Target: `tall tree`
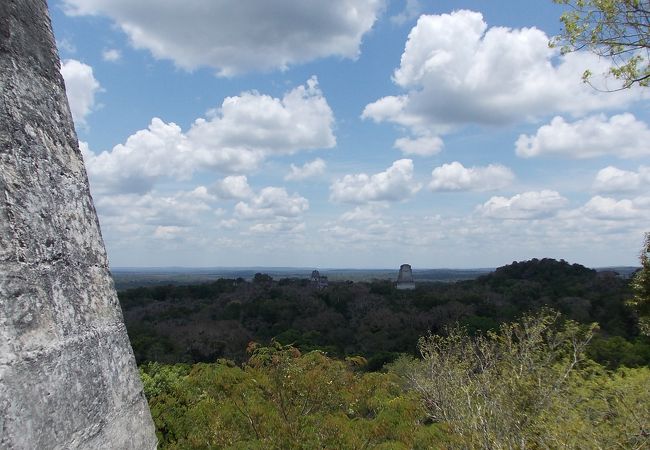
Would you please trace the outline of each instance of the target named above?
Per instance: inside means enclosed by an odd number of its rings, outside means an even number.
[[[650,233],[645,233],[644,245],[640,255],[641,269],[633,276],[632,285],[634,296],[630,303],[635,308],[639,315],[639,325],[641,333],[650,336]]]
[[[560,46],[563,54],[574,51],[586,49],[602,57],[612,60],[610,74],[622,83],[620,89],[628,88],[636,84],[645,87],[650,86],[650,0],[554,0],[555,3],[566,5],[570,8],[560,17],[563,24],[562,33],[551,41],[551,45]],[[583,81],[590,82],[592,73],[589,69],[583,73]]]

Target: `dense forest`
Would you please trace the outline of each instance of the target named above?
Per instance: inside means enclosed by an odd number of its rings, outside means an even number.
[[[258,272],[251,281],[231,278],[194,286],[155,286],[123,290],[119,296],[162,449],[301,449],[324,448],[358,449],[549,448],[648,448],[650,441],[650,337],[639,334],[637,312],[630,307],[630,299],[638,297],[640,275],[632,281],[612,272],[598,272],[576,264],[548,259],[534,260],[507,265],[477,279],[447,283],[418,283],[414,291],[398,291],[391,281],[334,282],[323,288],[306,279],[288,278],[278,280]]]
[[[317,288],[307,279],[288,278],[276,280],[265,274],[257,274],[250,282],[243,279],[222,279],[201,285],[141,287],[118,292],[137,362],[183,363],[210,362],[223,358],[240,363],[247,359],[246,348],[250,342],[268,344],[273,339],[284,345],[291,344],[301,351],[321,350],[331,357],[362,356],[368,360],[367,370],[377,370],[403,353],[417,355],[417,339],[429,332],[440,335],[448,326],[459,323],[471,334],[496,329],[501,323],[513,321],[526,312],[549,306],[568,318],[584,324],[595,322],[600,326],[588,349],[590,357],[612,369],[622,365],[634,367],[650,364],[650,343],[647,337],[638,336],[634,314],[625,302],[632,297],[628,280],[612,272],[600,272],[575,264],[549,259],[533,260],[506,265],[478,279],[447,283],[418,283],[414,291],[397,291],[392,281],[380,280],[368,282],[332,282],[324,289]]]

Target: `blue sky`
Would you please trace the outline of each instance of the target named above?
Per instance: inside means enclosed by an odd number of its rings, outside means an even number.
[[[604,93],[580,82],[583,70],[592,70],[596,87],[614,87],[616,81],[601,77],[608,63],[582,51],[563,56],[546,44],[559,31],[561,8],[550,1],[284,0],[213,1],[201,0],[50,0],[50,8],[71,107],[112,266],[278,266],[388,268],[409,262],[414,268],[492,267],[535,257],[554,257],[591,266],[635,264],[650,217],[650,166],[649,89]]]

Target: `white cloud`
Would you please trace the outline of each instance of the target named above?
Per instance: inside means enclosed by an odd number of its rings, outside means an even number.
[[[406,155],[430,156],[439,153],[443,147],[443,142],[441,138],[436,136],[422,136],[416,139],[408,138],[399,138],[394,142],[394,147],[399,149]]]
[[[204,186],[198,186],[193,190],[183,195],[186,197],[195,201],[206,202],[214,202],[218,198],[211,194],[208,189]]]
[[[118,242],[121,247],[127,242],[148,246],[153,245],[151,240],[181,243],[201,247],[214,236],[230,236],[258,234],[298,234],[306,229],[301,217],[309,208],[309,201],[297,194],[290,194],[282,187],[265,187],[257,193],[251,192],[245,176],[227,177],[219,183],[219,189],[212,189],[202,186],[168,195],[155,191],[139,194],[98,195],[94,197],[101,223],[107,233],[107,240]],[[227,189],[232,197],[248,197],[235,205],[232,215],[219,207],[219,201],[225,198]],[[253,248],[260,243],[251,241],[247,244]],[[249,222],[243,226],[242,221]]]
[[[171,1],[145,0],[63,0],[67,13],[73,15],[106,15],[116,22],[129,37],[134,47],[148,50],[157,58],[173,60],[177,66],[190,70],[200,67],[213,67],[222,77],[252,70],[284,69],[291,65],[329,56],[357,58],[363,35],[369,31],[383,9],[384,0],[305,0],[297,2],[293,0],[206,1],[202,0]]]
[[[650,155],[650,128],[643,122],[638,120],[630,113],[614,115],[608,119],[603,115],[593,116],[570,123],[566,122],[562,117],[557,116],[547,125],[542,126],[534,136],[520,135],[516,143],[516,154],[523,157],[533,157],[543,155],[555,155],[576,158],[586,158],[610,155],[626,158],[632,158]]]
[[[290,173],[283,178],[286,180],[292,180],[297,181],[322,175],[325,171],[326,167],[325,161],[319,158],[314,160],[306,163],[301,167],[291,164],[290,169]]]
[[[226,199],[246,199],[253,196],[253,192],[248,183],[247,177],[243,174],[238,176],[229,176],[220,181],[215,184],[215,191],[219,198]]]
[[[235,213],[238,218],[249,220],[253,220],[275,218],[293,218],[298,217],[309,209],[309,203],[307,199],[296,194],[290,195],[287,193],[286,189],[278,187],[267,187],[262,189],[258,195],[256,195],[248,201],[240,201],[235,207]]]
[[[374,249],[380,243],[383,245],[394,242],[398,239],[402,231],[395,233],[392,225],[379,220],[371,223],[366,223],[361,227],[347,226],[334,223],[328,223],[319,230],[319,235],[326,237],[331,244],[329,248],[336,246],[343,246],[348,250],[352,247],[363,251],[367,251],[369,243]]]
[[[599,192],[616,192],[635,191],[647,185],[650,185],[650,167],[644,166],[640,166],[637,172],[622,170],[613,166],[609,166],[598,171],[592,187]]]
[[[234,228],[239,222],[235,219],[222,219],[218,224],[218,228],[230,229]]]
[[[642,204],[647,203],[647,199],[639,198],[634,200],[626,199],[618,200],[611,198],[599,196],[595,196],[588,201],[581,210],[587,217],[603,220],[628,220],[641,217],[647,214],[647,205]]]
[[[266,158],[273,155],[293,154],[302,150],[333,147],[336,141],[332,131],[334,119],[333,114],[314,77],[304,85],[291,90],[280,99],[254,92],[244,92],[239,96],[226,98],[219,109],[211,112],[208,118],[198,118],[186,133],[178,126],[154,117],[148,129],[138,131],[128,138],[126,142],[98,155],[86,151],[84,155],[90,179],[94,189],[105,191],[142,193],[150,190],[157,181],[163,178],[188,179],[196,170],[214,170],[227,173],[240,173],[254,170]]]
[[[547,190],[538,191],[534,191],[518,194],[510,198],[495,196],[491,198],[482,205],[477,207],[477,211],[484,216],[497,219],[506,219],[519,220],[545,218],[553,215],[568,204],[568,200],[555,191]]]
[[[122,56],[120,50],[116,49],[105,49],[102,53],[102,57],[104,61],[111,62],[116,62],[120,60]]]
[[[431,260],[442,261],[448,266],[460,265],[467,266],[467,255],[480,255],[483,267],[498,266],[514,260],[547,257],[561,258],[591,266],[619,264],[612,261],[633,261],[650,213],[625,220],[598,218],[586,214],[584,206],[574,208],[564,207],[538,214],[525,213],[526,223],[519,220],[496,220],[492,217],[481,214],[460,215],[438,214],[431,216],[401,211],[398,217],[387,214],[367,222],[362,220],[357,223],[340,218],[336,221],[328,222],[319,228],[319,243],[325,247],[328,254],[340,254],[352,261],[360,255],[369,255],[388,265],[407,261],[415,266],[427,267]],[[636,209],[642,209],[643,198],[632,199]],[[645,206],[650,206],[650,197],[645,197]],[[504,239],[508,240],[508,246],[503,245]],[[522,213],[518,212],[517,217],[521,219]]]
[[[213,112],[213,116],[207,119],[198,119],[188,133],[193,139],[208,145],[216,140],[222,147],[254,149],[270,154],[294,154],[300,150],[332,147],[337,143],[332,131],[334,119],[333,113],[319,88],[316,77],[311,77],[305,85],[299,86],[288,92],[281,99],[261,94],[255,91],[245,92],[238,96],[225,98],[220,109]]]
[[[491,164],[485,167],[477,167],[465,168],[460,162],[453,162],[435,168],[432,172],[432,180],[428,187],[434,191],[464,191],[468,190],[481,191],[495,190],[509,186],[515,178],[511,170],[504,166],[497,164]]]
[[[354,210],[345,212],[340,216],[340,220],[344,222],[377,222],[381,219],[382,215],[380,209],[381,207],[377,204],[370,204],[368,205],[358,206],[354,208]]]
[[[178,239],[180,234],[182,234],[187,231],[185,228],[176,226],[158,226],[155,230],[153,236],[155,238],[165,240],[173,240]]]
[[[125,143],[115,146],[111,152],[106,151],[96,155],[88,151],[84,152],[84,157],[91,185],[94,191],[105,192],[143,193],[151,190],[156,180],[165,177],[170,177],[178,179],[188,179],[196,165],[192,142],[183,133],[180,127],[173,123],[166,124],[160,119],[154,118],[147,130],[141,130],[130,136]]]
[[[289,221],[277,221],[270,223],[259,223],[252,225],[249,229],[250,232],[258,234],[275,234],[279,233],[288,234],[293,234],[303,232],[306,228],[305,224],[301,222],[300,223],[296,223]]]
[[[407,94],[384,97],[366,106],[362,116],[379,122],[390,121],[406,127],[416,135],[447,133],[457,126],[471,123],[484,124],[505,124],[560,112],[580,114],[597,109],[622,106],[641,97],[639,89],[615,93],[602,93],[581,82],[581,76],[585,68],[591,68],[595,74],[607,72],[606,62],[586,52],[575,52],[560,57],[557,50],[548,47],[549,37],[541,30],[534,28],[513,29],[502,27],[488,27],[480,13],[460,9],[450,14],[421,16],[409,35],[399,68],[395,70],[393,81],[406,90]]]
[[[94,76],[92,67],[79,61],[72,59],[68,59],[63,62],[61,66],[61,73],[65,81],[67,95],[72,115],[75,122],[78,126],[86,126],[86,118],[93,110],[95,106],[95,95],[101,91],[101,86]]]
[[[420,190],[421,186],[413,180],[413,162],[409,159],[402,159],[394,162],[386,171],[371,175],[363,174],[346,175],[341,179],[335,181],[330,187],[330,200],[335,202],[358,203],[389,201],[399,201],[407,199]]]
[[[182,191],[172,195],[163,195],[153,192],[142,195],[134,194],[104,195],[95,195],[94,200],[103,227],[114,232],[122,232],[135,236],[136,231],[150,228],[165,227],[168,231],[175,229],[168,227],[184,228],[200,225],[203,214],[214,211],[214,202],[215,198],[209,195],[205,187],[200,186],[191,191]]]
[[[302,220],[302,216],[309,208],[309,203],[307,199],[297,194],[290,195],[285,188],[277,187],[266,187],[247,200],[238,202],[235,206],[234,211],[235,218],[255,222],[247,229],[252,234],[298,234],[305,230],[306,226]]]

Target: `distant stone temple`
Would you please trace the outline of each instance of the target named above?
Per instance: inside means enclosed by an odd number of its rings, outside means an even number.
[[[415,283],[413,278],[411,266],[408,264],[401,264],[400,269],[397,281],[396,288],[399,290],[411,290],[415,289]]]
[[[318,270],[313,270],[311,276],[311,282],[313,287],[319,289],[323,289],[327,287],[328,287],[328,277],[326,276],[321,276]]]

